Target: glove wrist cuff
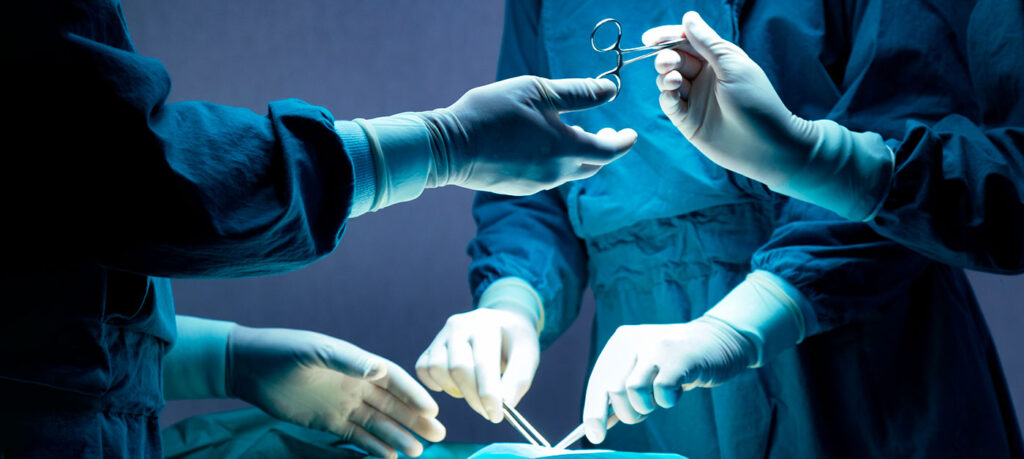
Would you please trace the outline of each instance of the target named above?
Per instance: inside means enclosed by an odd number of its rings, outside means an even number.
[[[460,158],[468,148],[468,133],[453,109],[449,108],[441,108],[429,111],[416,113],[422,120],[428,134],[432,163],[431,177],[428,183],[428,187],[439,187],[447,185],[461,185],[465,183],[465,178],[455,166],[457,164],[466,164],[465,160],[460,161]]]
[[[225,398],[230,396],[228,389],[228,347],[229,335],[238,325],[233,322],[213,320],[181,315],[176,317],[178,333],[177,342],[165,358],[164,363],[164,388],[165,396],[170,399]]]
[[[483,293],[478,302],[477,308],[501,309],[515,312],[524,316],[532,323],[539,335],[544,326],[544,312],[539,294],[527,281],[517,277],[504,277],[493,282]]]
[[[422,118],[412,113],[406,113],[368,120],[362,119],[353,120],[365,130],[374,161],[377,184],[375,198],[370,210],[375,211],[388,206],[417,198],[425,188],[431,172],[433,159],[430,153],[431,143],[428,130]]]
[[[759,367],[783,350],[800,342],[806,334],[805,317],[800,302],[806,300],[802,298],[796,299],[792,298],[787,290],[776,284],[778,277],[763,271],[755,271],[750,275],[704,315],[720,320],[738,331],[752,342],[756,350],[755,362],[751,367]]]
[[[772,190],[825,208],[851,220],[864,221],[873,217],[888,192],[894,170],[894,156],[879,134],[871,132],[854,132],[830,120],[817,120],[811,122],[817,135],[817,140],[803,165],[780,184],[771,186]]]

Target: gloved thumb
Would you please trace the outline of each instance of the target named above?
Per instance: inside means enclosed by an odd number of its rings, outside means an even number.
[[[356,346],[346,342],[332,339],[333,342],[318,347],[319,360],[328,368],[355,378],[374,380],[384,377],[387,372],[387,365],[385,360]]]
[[[701,17],[696,11],[690,11],[683,16],[683,29],[689,42],[701,57],[709,63],[719,79],[727,76],[727,70],[722,63],[740,49],[736,46],[720,37]]]
[[[616,92],[616,85],[609,79],[575,78],[573,79],[540,79],[545,86],[545,88],[555,107],[559,111],[569,111],[587,109],[600,105],[612,99]]]

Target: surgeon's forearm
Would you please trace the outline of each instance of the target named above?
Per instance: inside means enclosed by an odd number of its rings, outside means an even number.
[[[232,329],[238,325],[233,322],[220,321],[181,315],[176,316],[178,339],[174,346],[164,358],[163,365],[164,397],[169,400],[181,399],[224,398],[229,397],[226,384],[228,337]]]
[[[759,367],[782,351],[802,341],[804,337],[817,331],[818,326],[809,302],[797,289],[783,279],[767,271],[757,270],[752,273],[715,306],[705,313],[705,316],[713,317],[725,323],[750,340],[754,345],[757,355],[755,362],[751,367]]]

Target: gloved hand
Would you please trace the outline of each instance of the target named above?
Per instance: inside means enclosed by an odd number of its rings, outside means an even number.
[[[631,128],[617,132],[607,127],[594,135],[565,125],[559,118],[559,113],[592,108],[610,100],[616,91],[611,81],[591,79],[572,79],[552,80],[524,75],[470,90],[451,107],[424,114],[441,147],[434,151],[438,183],[452,184],[467,188],[516,195],[526,195],[555,187],[565,182],[592,176],[603,166],[623,155],[636,141],[637,135]]]
[[[470,407],[486,419],[499,424],[502,420],[502,400],[515,407],[529,389],[538,366],[540,353],[538,331],[541,327],[540,304],[535,292],[523,281],[506,278],[492,284],[482,296],[476,310],[451,316],[433,341],[423,353],[416,364],[417,375],[424,385],[434,391],[444,391],[455,398],[465,398]]]
[[[690,322],[678,324],[631,325],[619,327],[602,350],[595,364],[587,385],[583,417],[587,437],[594,444],[602,442],[606,435],[609,404],[619,419],[629,425],[640,422],[657,407],[672,408],[684,391],[699,387],[712,387],[728,380],[749,367],[758,367],[780,352],[800,342],[809,330],[815,331],[818,323],[803,312],[811,307],[801,292],[783,279],[767,271],[756,270],[702,316]]]
[[[369,211],[416,198],[423,189],[451,185],[472,189],[512,195],[526,195],[592,176],[603,166],[625,154],[638,138],[632,129],[616,130],[605,128],[594,134],[566,125],[559,117],[559,113],[595,107],[611,99],[617,89],[611,81],[590,79],[563,79],[553,80],[532,76],[522,76],[471,89],[450,107],[426,112],[406,113],[367,120],[357,119],[369,139],[376,172],[376,196]]]
[[[296,424],[333,433],[377,456],[397,458],[396,448],[411,457],[422,453],[423,447],[408,431],[413,432],[432,442],[442,441],[446,429],[435,419],[439,408],[427,392],[414,379],[395,364],[338,339],[312,332],[286,329],[262,329],[234,326],[228,338],[227,388],[228,394],[249,402],[276,417]]]
[[[829,209],[845,217],[857,220],[870,218],[888,192],[894,164],[892,153],[877,133],[855,133],[829,120],[807,121],[790,112],[775,91],[764,71],[739,47],[723,39],[694,12],[685,14],[682,26],[663,26],[649,30],[643,36],[643,43],[650,45],[686,36],[689,40],[690,48],[664,50],[655,59],[661,107],[672,122],[704,155],[721,166],[766,184],[773,190]]]
[[[602,350],[588,381],[583,416],[587,438],[594,444],[601,443],[605,437],[609,403],[617,417],[624,423],[633,424],[640,422],[658,406],[668,408],[674,406],[682,391],[697,387],[711,387],[722,383],[756,362],[756,350],[753,344],[733,328],[716,318],[702,317],[690,322],[678,324],[634,325],[619,327]]]

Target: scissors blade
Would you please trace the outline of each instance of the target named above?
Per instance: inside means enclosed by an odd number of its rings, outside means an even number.
[[[517,411],[507,403],[503,402],[503,410],[505,418],[511,424],[532,444],[550,448],[551,444]]]
[[[583,438],[585,434],[584,424],[581,424],[555,445],[553,449],[565,449]],[[619,421],[615,414],[611,414],[607,420],[606,429],[609,429]]]

